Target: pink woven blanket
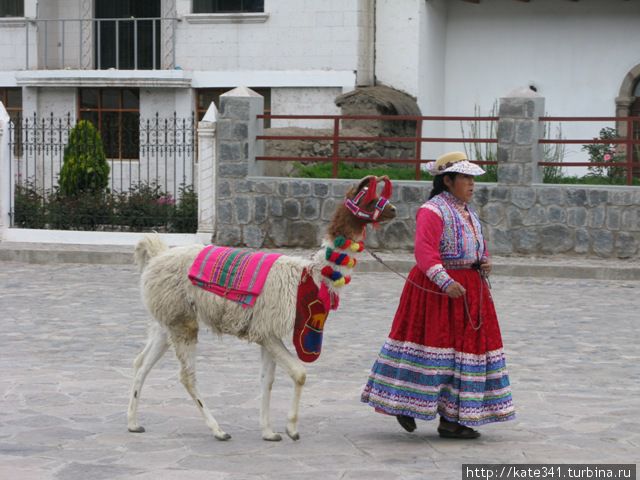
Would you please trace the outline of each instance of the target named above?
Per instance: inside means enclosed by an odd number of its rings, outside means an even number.
[[[257,297],[261,292],[270,269],[275,261],[279,258],[281,254],[245,251],[228,247],[221,247],[210,245],[201,250],[191,266],[188,276],[193,284],[211,292],[242,304],[243,308],[252,307],[255,303]]]

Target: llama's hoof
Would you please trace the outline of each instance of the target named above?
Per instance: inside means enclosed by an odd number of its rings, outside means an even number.
[[[262,438],[266,441],[270,441],[275,442],[280,441],[282,440],[282,436],[277,433],[273,432],[269,434],[263,434]]]
[[[299,440],[300,438],[300,436],[298,432],[290,432],[287,428],[287,433],[290,438],[295,441]]]
[[[129,432],[134,433],[141,433],[145,432],[145,428],[141,426],[136,426],[138,427],[129,427],[128,430]]]
[[[231,439],[231,435],[225,432],[220,432],[222,433],[214,434],[214,435],[217,440],[224,441]]]

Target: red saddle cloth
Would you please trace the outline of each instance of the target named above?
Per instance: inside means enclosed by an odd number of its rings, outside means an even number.
[[[320,356],[322,344],[323,330],[331,305],[327,305],[319,296],[320,290],[311,277],[305,269],[302,274],[301,282],[298,287],[296,309],[296,316],[293,337],[293,341],[298,357],[305,362],[313,362]]]

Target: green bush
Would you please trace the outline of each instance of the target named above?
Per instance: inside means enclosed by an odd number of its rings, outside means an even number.
[[[49,228],[68,230],[100,230],[104,224],[111,224],[112,214],[112,195],[107,193],[99,192],[81,192],[74,196],[69,196],[62,194],[58,188],[48,198],[47,211],[47,217]]]
[[[593,163],[604,163],[609,162],[613,165],[610,167],[597,166],[589,167],[590,175],[600,177],[605,176],[611,179],[624,179],[624,168],[614,166],[616,162],[625,162],[625,156],[620,148],[620,144],[610,143],[608,144],[591,144],[583,145],[582,150],[588,152],[589,156],[589,161]],[[599,140],[610,140],[619,138],[616,128],[605,127],[599,131]]]
[[[114,223],[134,229],[148,229],[152,227],[165,227],[170,223],[175,207],[175,199],[169,194],[163,191],[160,186],[155,183],[141,182],[130,188],[128,192],[124,192],[118,195],[115,201],[115,206]]]
[[[192,186],[182,184],[179,190],[180,193],[178,203],[176,204],[171,223],[170,231],[176,233],[196,233],[198,225],[198,202],[197,195]]]
[[[36,187],[31,181],[27,181],[24,185],[16,183],[14,197],[15,202],[13,216],[14,226],[22,228],[45,228],[46,224],[46,200],[44,192]]]
[[[110,167],[107,162],[101,138],[99,133],[90,121],[80,120],[69,134],[69,140],[64,152],[64,159],[59,178],[59,191],[61,195],[70,197],[77,196],[85,192],[97,193],[105,190],[108,185]]]

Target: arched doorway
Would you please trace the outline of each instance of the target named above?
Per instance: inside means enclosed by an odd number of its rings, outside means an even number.
[[[638,65],[630,70],[623,80],[616,102],[616,116],[621,117],[631,116],[636,117],[640,116],[640,65]],[[632,129],[634,139],[640,139],[640,122],[636,121],[629,125],[625,122],[617,122],[617,126],[618,135],[623,138],[627,136],[628,127]],[[636,145],[633,151],[633,160],[634,164],[633,173],[634,177],[640,177],[640,145]]]
[[[635,99],[631,105],[629,112],[629,116],[636,117],[640,117],[640,78],[636,83],[634,90],[634,95]],[[639,167],[634,167],[634,176],[640,176],[640,145],[635,145],[633,151],[633,162],[639,165]],[[633,121],[633,139],[640,139],[640,121]]]

